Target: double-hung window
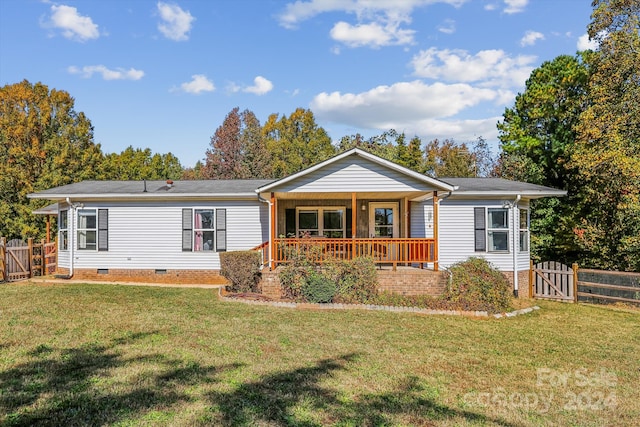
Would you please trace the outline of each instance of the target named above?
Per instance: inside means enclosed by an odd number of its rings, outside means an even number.
[[[345,215],[346,209],[343,207],[299,207],[297,210],[297,236],[323,237],[332,238],[345,238]]]
[[[77,228],[77,240],[78,250],[97,250],[97,214],[95,209],[79,209],[77,212],[78,223]]]
[[[197,208],[199,209],[182,209],[182,251],[205,252],[217,252],[226,251],[226,209]]]
[[[509,221],[508,209],[504,208],[488,208],[488,221],[487,226],[488,248],[489,252],[505,252],[509,251]]]
[[[213,209],[194,209],[194,251],[214,251],[214,237],[215,233],[214,222],[214,213]]]
[[[520,252],[529,252],[529,209],[521,209],[519,217],[520,221],[519,222],[519,242]]]
[[[58,223],[59,247],[60,250],[68,250],[68,219],[69,221],[68,214],[69,210],[62,210],[59,212]]]

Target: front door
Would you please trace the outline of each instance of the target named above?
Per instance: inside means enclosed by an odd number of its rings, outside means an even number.
[[[369,212],[369,236],[379,238],[399,238],[399,228],[398,203],[386,203],[376,202],[374,203],[370,203]]]

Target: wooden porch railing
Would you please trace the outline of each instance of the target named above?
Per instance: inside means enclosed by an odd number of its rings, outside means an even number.
[[[435,262],[435,239],[427,238],[366,238],[344,239],[322,238],[280,238],[275,241],[275,248],[273,260],[276,265],[288,262],[291,254],[297,251],[306,251],[308,255],[312,257],[314,262],[321,263],[328,258],[347,260],[360,256],[371,256],[376,264],[391,264],[394,268],[399,264],[408,263],[421,265]],[[253,249],[261,250],[263,254],[263,265],[269,265],[269,241]]]

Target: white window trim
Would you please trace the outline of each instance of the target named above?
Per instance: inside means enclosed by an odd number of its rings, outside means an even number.
[[[77,232],[76,240],[77,250],[82,251],[98,251],[98,210],[91,208],[81,208],[76,210],[77,223],[77,227],[76,234]],[[81,243],[80,234],[82,232],[88,232],[92,230],[95,234],[95,248],[80,247],[80,241]],[[87,215],[81,215],[81,212],[87,212],[92,211],[95,218],[95,228],[80,227],[80,220],[81,216],[89,216]],[[86,247],[86,241],[85,244]]]
[[[528,253],[530,250],[530,213],[529,209],[520,209],[519,212],[518,224],[519,232],[518,236],[519,238],[519,252],[524,253]],[[521,228],[521,224],[520,222],[521,216],[523,212],[526,213],[526,228]],[[523,249],[523,243],[527,246]],[[524,234],[524,240],[523,237],[523,232]]]
[[[193,218],[192,219],[193,228],[192,231],[192,253],[211,253],[215,252],[216,244],[216,231],[215,227],[216,221],[216,209],[212,207],[194,207],[192,211]],[[198,211],[212,211],[212,226],[215,228],[196,228],[196,215]],[[196,234],[199,232],[213,232],[213,237],[211,247],[210,249],[196,249]]]
[[[68,234],[69,230],[69,209],[59,210],[58,233],[59,238],[58,245],[58,249],[61,251],[69,251],[69,238]],[[62,218],[64,218],[66,222],[66,226],[62,229]],[[67,238],[65,240],[64,236],[66,234]]]
[[[486,215],[486,238],[487,252],[494,253],[511,253],[510,234],[511,230],[510,229],[509,214],[510,208],[494,207],[487,207],[485,211]],[[491,242],[490,235],[493,232],[506,232],[507,234],[506,240],[507,244],[507,250],[492,250],[490,242]],[[506,211],[506,228],[494,228],[490,227],[491,223],[490,218],[490,212],[491,210],[499,211],[497,210]]]
[[[312,236],[315,237],[324,237],[325,228],[324,227],[324,211],[342,211],[342,230],[334,229],[327,229],[331,231],[341,231],[344,239],[346,236],[346,206],[298,206],[296,209],[296,236],[300,237],[301,233],[309,229],[300,229],[299,224],[299,211],[317,211],[318,215],[318,236]]]

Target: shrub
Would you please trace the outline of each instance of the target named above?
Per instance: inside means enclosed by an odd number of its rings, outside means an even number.
[[[483,258],[472,257],[467,260],[452,265],[449,269],[450,279],[443,298],[464,310],[484,310],[490,312],[502,312],[511,309],[512,297],[510,284],[504,275]]]
[[[279,275],[284,297],[291,300],[314,302],[365,303],[376,296],[377,274],[373,259],[368,257],[359,257],[349,261],[327,258],[323,258],[322,252],[317,252],[318,247],[309,246],[298,249],[287,249],[289,263],[282,268]],[[322,265],[316,261],[325,260]],[[326,298],[330,293],[331,299]],[[310,289],[315,287],[319,289]]]
[[[233,252],[224,252],[220,253],[221,275],[228,279],[231,283],[226,289],[231,292],[259,292],[261,254],[256,251],[235,251]]]
[[[305,300],[302,292],[302,288],[307,282],[310,276],[315,273],[318,268],[317,264],[313,260],[313,254],[308,253],[307,249],[285,248],[286,254],[289,261],[285,266],[281,268],[279,275],[280,282],[284,298],[299,301]]]
[[[326,263],[325,273],[337,286],[335,301],[343,303],[366,303],[373,299],[377,293],[377,273],[374,261],[371,257],[357,257],[348,261],[333,260]]]
[[[336,291],[336,284],[326,276],[318,273],[319,272],[312,272],[302,286],[302,293],[306,301],[313,303],[328,303],[332,301]]]

